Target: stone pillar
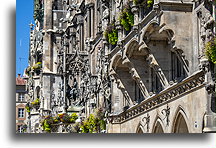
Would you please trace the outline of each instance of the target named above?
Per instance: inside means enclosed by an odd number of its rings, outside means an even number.
[[[205,76],[206,90],[206,96],[207,102],[206,109],[206,113],[204,117],[204,127],[203,132],[207,133],[216,132],[216,114],[212,109],[212,104],[214,108],[215,104],[212,103],[212,99],[215,99],[215,89],[214,91],[215,85],[215,81],[213,80],[215,76],[213,76],[211,71],[210,69],[210,65],[208,60],[203,60],[202,62],[201,60],[202,68],[205,72]]]
[[[84,50],[84,43],[83,30],[83,17],[82,16],[78,16],[78,20],[77,20],[79,27],[79,43],[80,43],[79,47],[80,51]]]
[[[117,86],[121,91],[125,99],[128,101],[129,105],[129,106],[133,105],[132,99],[131,98],[124,86],[120,79],[118,77],[117,73],[112,69],[111,73],[110,71],[110,76],[113,76],[114,79],[117,85]]]
[[[165,88],[169,86],[169,84],[162,70],[156,60],[152,54],[149,54],[148,58],[146,59],[148,62],[150,67],[152,67],[159,79],[163,87],[164,88]]]
[[[64,49],[63,53],[64,51],[63,56],[63,99],[64,97],[63,101],[63,105],[64,103],[63,107],[63,111],[65,114],[67,106],[66,93],[66,85],[67,87],[66,82],[66,72],[67,74],[66,67],[66,48],[64,48]]]
[[[44,0],[44,30],[52,29],[52,25],[53,21],[52,18],[53,20],[52,13],[52,8],[53,0]]]
[[[91,37],[90,35],[92,41],[94,37],[94,21],[95,23],[94,16],[94,4],[91,4],[90,7],[91,17],[91,21],[90,19],[91,23],[91,27],[90,25],[91,29]]]
[[[137,5],[133,4],[132,7],[132,12],[134,15],[134,24],[133,28],[136,29],[138,29],[139,17],[139,9]]]
[[[117,45],[121,47],[122,45],[122,36],[123,32],[122,27],[119,20],[117,20],[116,23],[116,28],[118,32],[118,40]]]
[[[213,1],[213,5],[212,6],[214,11],[213,12],[213,19],[216,20],[216,10],[215,12],[216,8],[216,1]],[[214,24],[214,30],[213,28],[214,33],[212,34],[215,34],[216,32],[216,26]]]
[[[183,66],[184,69],[187,74],[188,76],[189,74],[189,69],[185,60],[183,57],[183,56],[178,50],[174,50],[174,52],[180,61]]]
[[[51,35],[52,37],[52,32],[51,32],[53,24],[52,9],[52,5],[53,1],[51,0],[44,0],[44,27],[43,29],[45,33],[43,40],[43,47],[44,51],[43,62],[42,62],[44,70],[45,69],[51,71],[53,70],[53,57],[52,40]]]
[[[108,56],[110,52],[109,49],[109,45],[106,39],[104,37],[103,40],[103,45],[104,49],[103,47],[104,51],[104,74],[108,74],[109,64],[109,57]]]
[[[141,78],[138,73],[134,67],[133,62],[132,64],[128,58],[127,58],[122,62],[125,64],[127,64],[130,71],[129,71],[133,80],[136,81],[137,85],[138,84],[139,89],[140,89],[142,94],[145,99],[149,97],[150,96],[142,80],[141,79]]]
[[[90,23],[91,25],[90,20],[91,22],[90,17],[90,8],[88,5],[87,10],[87,23],[86,26],[87,28],[86,31],[87,29],[86,36],[88,40],[90,37]]]

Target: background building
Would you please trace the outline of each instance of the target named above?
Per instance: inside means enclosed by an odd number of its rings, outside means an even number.
[[[207,0],[194,1],[190,0],[178,0],[174,1],[166,0],[128,0],[118,1],[112,0],[108,1],[102,0],[35,0],[34,14],[36,26],[31,25],[30,42],[29,67],[25,68],[28,76],[28,100],[30,109],[28,126],[30,132],[46,132],[45,122],[52,117],[56,117],[58,124],[50,123],[46,128],[51,132],[79,132],[72,126],[66,126],[63,121],[57,119],[58,115],[77,113],[79,118],[75,122],[85,124],[84,120],[99,110],[103,113],[103,121],[106,121],[106,132],[111,133],[184,133],[216,132],[215,111],[215,78],[214,61],[206,52],[210,43],[214,43],[215,27],[215,1]],[[92,132],[104,132],[104,130],[94,130]]]
[[[27,115],[26,111],[25,106],[27,102],[26,98],[27,94],[26,87],[26,82],[23,78],[22,79],[20,74],[18,74],[18,77],[16,79],[16,132],[18,133],[22,133],[26,132],[27,124]]]

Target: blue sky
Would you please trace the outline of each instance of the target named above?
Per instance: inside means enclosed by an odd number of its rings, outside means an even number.
[[[33,4],[33,0],[16,0],[16,77],[18,73],[23,74],[24,70],[28,65],[29,44],[30,30],[29,24],[34,22],[33,13],[33,9],[34,5]]]

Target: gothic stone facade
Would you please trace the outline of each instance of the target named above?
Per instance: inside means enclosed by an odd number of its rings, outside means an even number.
[[[34,14],[36,26],[31,25],[29,63],[31,68],[27,68],[28,78],[28,90],[29,94],[28,101],[33,101],[39,97],[40,105],[33,108],[29,114],[29,132],[43,132],[39,122],[44,116],[65,113],[77,112],[81,121],[87,117],[97,108],[103,108],[107,119],[107,133],[184,133],[216,132],[215,107],[215,89],[214,66],[205,56],[205,44],[213,38],[215,33],[215,2],[211,0],[156,0],[150,1],[145,0],[139,5],[140,1],[126,0],[35,0]],[[125,5],[130,8],[133,18],[133,24],[130,29],[126,29],[120,19]],[[106,35],[109,26],[115,28],[117,39],[111,44]]]

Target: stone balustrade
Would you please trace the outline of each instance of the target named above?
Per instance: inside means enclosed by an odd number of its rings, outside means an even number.
[[[203,71],[200,71],[187,78],[181,82],[177,84],[175,84],[164,90],[158,94],[154,96],[152,96],[140,103],[140,104],[133,106],[124,112],[121,113],[117,115],[112,115],[109,117],[112,124],[117,124],[122,123],[131,119],[147,112],[164,104],[169,102],[173,101],[183,95],[187,93],[189,93],[199,88],[204,86],[205,79],[205,75]]]

